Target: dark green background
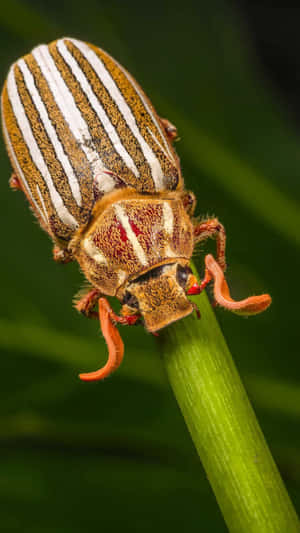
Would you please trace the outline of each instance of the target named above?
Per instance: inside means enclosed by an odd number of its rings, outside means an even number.
[[[198,199],[197,213],[218,215],[228,231],[228,277],[234,296],[240,298],[252,293],[271,292],[273,307],[263,315],[246,320],[217,309],[217,315],[273,453],[296,507],[300,511],[300,360],[299,356],[300,186],[300,134],[287,100],[275,85],[255,53],[252,37],[244,15],[237,4],[219,0],[208,2],[158,2],[77,0],[52,2],[7,0],[0,9],[1,79],[3,83],[10,64],[37,44],[62,36],[73,36],[102,46],[128,68],[146,90],[160,114],[177,124],[181,140],[177,145],[187,186],[195,192]],[[127,351],[120,371],[103,383],[88,384],[79,382],[77,372],[93,370],[106,360],[106,350],[97,323],[83,319],[72,308],[72,298],[84,280],[75,264],[60,266],[51,260],[51,243],[35,222],[21,193],[12,193],[7,186],[11,168],[2,142],[1,147],[1,261],[0,376],[0,514],[2,531],[59,533],[131,531],[222,532],[227,530],[165,377],[159,355],[159,343],[141,328],[121,329]],[[195,260],[201,272],[203,253],[196,253]],[[272,25],[272,7],[268,23]]]

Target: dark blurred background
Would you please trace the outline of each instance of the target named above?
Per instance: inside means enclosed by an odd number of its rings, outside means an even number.
[[[101,46],[127,67],[147,91],[161,116],[166,116],[177,125],[181,141],[175,146],[180,156],[187,187],[195,191],[198,201],[197,213],[218,215],[228,233],[228,276],[234,297],[241,298],[251,293],[270,292],[274,303],[266,314],[246,320],[217,310],[217,315],[264,432],[296,508],[300,511],[300,360],[299,356],[300,186],[300,7],[274,7],[272,1],[254,2],[232,0],[152,2],[101,0],[54,0],[50,2],[10,0],[0,6],[0,70],[2,83],[11,63],[36,45],[63,36],[73,36]],[[51,260],[51,243],[35,222],[22,195],[9,190],[10,165],[2,142],[1,147],[1,262],[0,373],[0,510],[2,531],[62,533],[105,531],[189,531],[222,532],[227,530],[164,374],[159,355],[159,343],[141,328],[122,329],[127,352],[121,370],[103,383],[87,384],[78,381],[77,372],[92,370],[105,361],[106,351],[97,323],[79,317],[72,308],[72,297],[84,281],[76,265],[59,266]],[[202,272],[203,255],[198,253],[194,259]]]

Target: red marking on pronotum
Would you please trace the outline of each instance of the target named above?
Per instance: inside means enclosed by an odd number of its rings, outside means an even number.
[[[120,232],[120,236],[122,241],[125,242],[128,240],[127,234],[125,229],[121,223],[122,222],[118,222],[117,225],[118,228]]]
[[[133,221],[129,219],[129,222],[132,229],[136,236],[140,235],[142,232]]]

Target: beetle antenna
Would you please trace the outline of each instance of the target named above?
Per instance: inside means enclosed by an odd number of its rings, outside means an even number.
[[[217,262],[211,254],[208,254],[205,258],[206,274],[210,275],[214,281],[214,297],[217,304],[235,313],[246,316],[257,314],[268,308],[272,301],[270,295],[266,294],[258,296],[251,296],[240,301],[236,301],[231,298],[228,286],[221,268]]]
[[[108,301],[104,298],[99,298],[99,316],[102,332],[108,347],[109,354],[107,362],[103,367],[98,370],[93,372],[80,374],[79,378],[84,381],[95,381],[104,379],[117,369],[120,365],[122,361],[124,352],[124,345],[118,330],[112,320],[113,312],[109,305]]]

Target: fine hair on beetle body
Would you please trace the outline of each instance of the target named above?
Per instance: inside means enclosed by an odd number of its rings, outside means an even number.
[[[212,281],[215,303],[240,315],[258,314],[271,304],[270,295],[253,296],[237,302],[232,299],[224,275],[226,268],[225,250],[226,236],[224,227],[215,216],[194,218],[196,200],[194,194],[185,189],[179,159],[172,144],[177,138],[177,129],[170,121],[159,116],[137,81],[118,63],[99,47],[72,38],[61,38],[47,45],[40,45],[11,65],[2,93],[2,117],[4,138],[13,169],[10,187],[23,191],[41,226],[53,240],[53,258],[63,264],[76,259],[89,285],[73,300],[75,308],[88,317],[99,317],[101,328],[108,347],[108,362],[100,370],[79,375],[81,379],[87,381],[103,379],[119,366],[125,349],[117,325],[142,323],[149,332],[154,333],[193,312],[195,307],[188,297],[199,293]],[[216,239],[216,257],[209,253],[205,258],[205,275],[199,284],[190,267],[191,258],[198,244],[209,238]],[[114,314],[106,297],[116,297],[122,304],[120,315]]]

